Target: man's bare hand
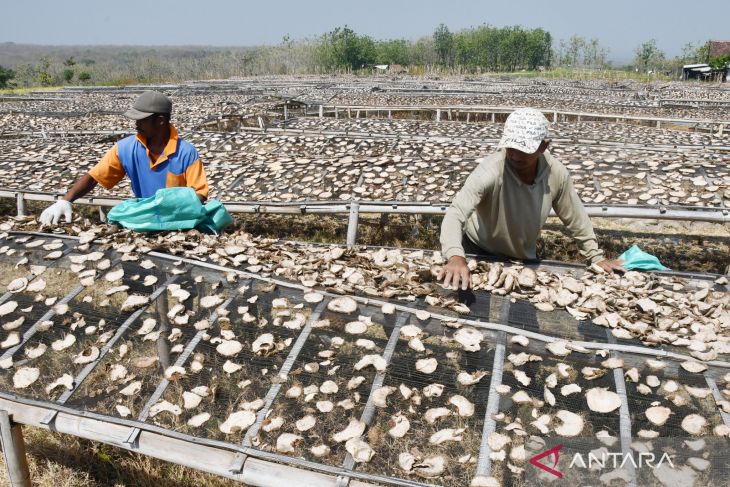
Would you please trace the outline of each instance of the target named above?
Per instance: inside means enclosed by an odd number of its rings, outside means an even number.
[[[605,259],[594,263],[608,273],[621,272],[621,273],[626,272],[626,269],[622,266],[623,262],[621,259],[611,260]]]
[[[471,288],[471,278],[466,259],[460,256],[453,256],[448,259],[447,264],[442,268],[439,274],[438,279],[440,282],[443,278],[443,286],[448,289],[458,290],[461,283],[461,289],[464,290]]]

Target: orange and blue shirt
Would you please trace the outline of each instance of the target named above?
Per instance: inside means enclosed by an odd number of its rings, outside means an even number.
[[[129,136],[117,142],[89,172],[90,176],[107,189],[111,189],[127,175],[130,180],[133,191],[137,199],[153,196],[158,189],[173,187],[192,187],[202,199],[207,199],[209,189],[204,168],[197,151],[193,145],[179,138],[176,128],[170,123],[170,138],[162,154],[154,162],[144,136],[138,134]]]

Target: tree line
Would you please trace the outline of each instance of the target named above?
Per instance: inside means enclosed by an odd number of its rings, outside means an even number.
[[[430,38],[424,38],[414,42],[403,39],[375,40],[368,36],[358,34],[348,26],[337,28],[319,38],[317,51],[319,64],[330,69],[341,69],[356,70],[384,64],[415,65],[438,65],[448,67],[459,66],[468,70],[501,71],[511,72],[521,69],[534,69],[551,66],[552,38],[550,33],[540,28],[526,29],[519,26],[507,27],[495,27],[484,25],[453,33],[441,23]]]
[[[676,78],[681,76],[683,65],[700,63],[709,65],[715,72],[715,76],[708,78],[712,80],[723,79],[722,72],[730,67],[730,52],[720,56],[710,56],[709,49],[709,42],[695,44],[691,42],[685,44],[680,55],[673,58],[667,58],[664,52],[658,45],[655,38],[642,43],[635,49],[634,67],[638,72],[661,73]]]
[[[411,73],[439,72],[465,74],[469,73],[531,71],[565,67],[570,68],[604,69],[611,68],[608,58],[609,50],[596,39],[573,36],[568,39],[556,39],[547,31],[541,28],[530,29],[519,26],[495,27],[486,24],[453,32],[442,23],[429,35],[415,40],[399,39],[377,39],[356,32],[346,25],[312,38],[293,40],[287,34],[278,45],[247,47],[204,47],[32,46],[9,43],[0,44],[0,87],[58,86],[64,84],[122,84],[170,82],[198,79],[274,74],[372,73],[375,66],[396,64],[408,67]],[[683,64],[706,61],[707,53],[705,44],[688,44],[680,56],[668,60],[654,39],[637,46],[633,65],[628,68],[643,72],[675,70]]]

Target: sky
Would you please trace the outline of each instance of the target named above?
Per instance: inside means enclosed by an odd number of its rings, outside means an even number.
[[[360,1],[306,0],[268,0],[254,2],[226,0],[125,0],[121,2],[98,0],[0,0],[1,23],[0,42],[9,42],[54,45],[196,45],[245,46],[280,43],[285,34],[296,40],[316,36],[346,24],[360,34],[369,35],[377,39],[402,38],[413,40],[430,34],[442,22],[452,31],[484,24],[499,26],[519,25],[530,28],[541,27],[551,32],[555,39],[566,39],[575,34],[588,38],[598,38],[602,45],[609,48],[609,60],[629,62],[637,45],[652,38],[669,57],[678,55],[687,42],[699,43],[709,39],[730,40],[730,0],[663,0],[606,0],[599,2],[588,0],[508,0],[504,1],[474,0],[364,0]]]

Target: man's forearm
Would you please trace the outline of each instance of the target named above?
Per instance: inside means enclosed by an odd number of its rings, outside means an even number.
[[[489,159],[481,159],[476,169],[469,176],[461,189],[456,195],[448,209],[442,223],[440,238],[443,257],[448,258],[455,256],[465,256],[462,244],[465,224],[496,180],[496,171],[489,172],[486,168],[498,161],[493,157]]]
[[[98,182],[88,173],[87,173],[77,179],[66,194],[63,199],[67,201],[72,202],[79,198],[83,197],[95,188]]]
[[[458,211],[451,207],[447,211],[441,226],[440,240],[443,257],[447,259],[453,256],[459,256],[464,257],[464,251],[462,246],[463,232],[463,223],[458,215]]]
[[[603,259],[603,253],[600,249],[597,242],[591,221],[577,193],[572,184],[569,174],[566,171],[566,176],[562,183],[562,187],[560,197],[553,202],[553,208],[557,215],[567,228],[568,232],[578,246],[580,254],[590,263],[593,263]]]

